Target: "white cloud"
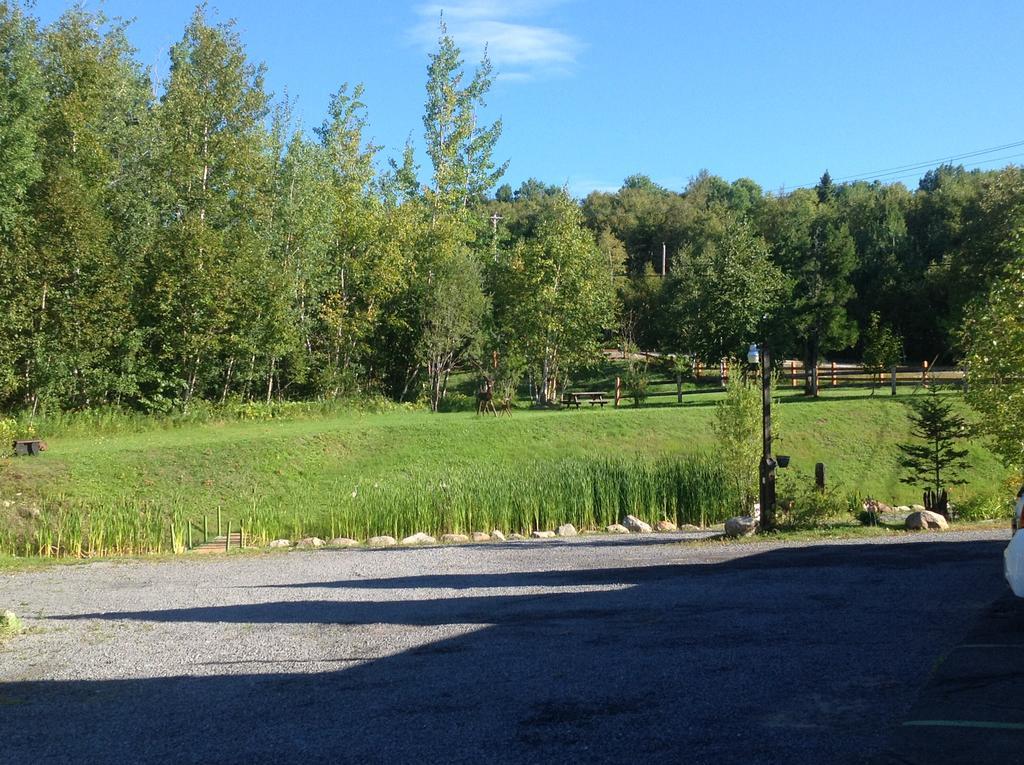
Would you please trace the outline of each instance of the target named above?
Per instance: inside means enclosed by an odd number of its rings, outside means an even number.
[[[413,39],[428,49],[436,45],[439,20],[443,14],[449,33],[469,60],[480,57],[486,47],[499,79],[505,81],[525,81],[544,75],[562,75],[570,73],[582,45],[574,36],[553,27],[534,22],[562,0],[451,0],[421,5],[416,11],[421,20],[411,31]]]

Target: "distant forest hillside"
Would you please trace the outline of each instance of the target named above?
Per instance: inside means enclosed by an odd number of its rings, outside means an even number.
[[[422,145],[431,167],[421,174],[412,145],[388,161],[365,139],[368,120],[360,86],[340,85],[322,124],[310,133],[294,125],[287,103],[274,103],[232,24],[211,25],[200,7],[172,51],[169,75],[156,88],[126,38],[125,26],[77,7],[46,28],[16,4],[0,2],[0,381],[0,410],[11,412],[115,406],[145,411],[183,410],[197,402],[304,400],[375,394],[441,406],[453,374],[472,371],[510,390],[525,384],[539,404],[554,398],[566,377],[593,364],[603,346],[626,345],[710,360],[741,355],[751,342],[769,342],[777,357],[792,353],[812,363],[830,353],[857,358],[871,344],[912,360],[957,361],[964,312],[1018,251],[1024,184],[1019,168],[982,172],[944,165],[928,172],[913,192],[900,184],[833,183],[826,172],[816,188],[766,194],[748,178],[730,183],[704,172],[678,193],[632,175],[616,193],[594,192],[581,202],[539,181],[499,186],[505,168],[491,156],[503,126],[477,120],[494,75],[486,58],[469,71],[442,23],[426,82]]]

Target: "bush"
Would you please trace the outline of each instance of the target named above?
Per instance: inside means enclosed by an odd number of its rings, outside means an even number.
[[[23,630],[22,623],[15,613],[8,610],[0,612],[0,641],[18,634]]]
[[[1012,498],[1002,493],[990,493],[982,495],[975,495],[957,504],[954,512],[955,520],[963,522],[968,522],[1003,519],[1009,522],[1013,516],[1014,503]]]
[[[784,498],[777,503],[776,522],[778,527],[786,529],[804,529],[818,527],[864,514],[860,497],[844,493],[836,489],[818,490],[812,482],[806,479],[793,478],[784,475],[779,481],[779,496]]]
[[[36,431],[34,426],[31,422],[21,423],[11,418],[0,417],[0,458],[10,456],[13,452],[12,445],[15,440],[30,439],[36,437]]]
[[[716,439],[720,461],[728,475],[732,492],[739,502],[736,511],[740,514],[749,514],[758,495],[762,419],[761,391],[745,378],[740,368],[731,368],[724,398],[716,403],[712,426]]]
[[[649,376],[646,362],[631,361],[628,368],[624,382],[628,396],[633,400],[635,406],[638,406],[646,400],[649,381]]]

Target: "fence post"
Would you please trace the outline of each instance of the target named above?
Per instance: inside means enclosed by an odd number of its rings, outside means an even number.
[[[826,472],[824,463],[818,462],[815,466],[815,476],[816,486],[818,490],[823,491],[826,485]]]
[[[187,524],[187,543],[188,549],[192,549],[193,545],[192,534],[192,524],[190,520],[186,522]]]
[[[727,379],[727,368],[724,359],[720,360],[719,369],[720,387],[724,387]]]
[[[961,369],[962,379],[962,392],[967,395],[968,391],[968,377],[967,370],[966,366]]]
[[[796,364],[795,360],[791,360],[790,363],[791,387],[797,387],[798,383],[796,375]]]
[[[621,379],[618,375],[615,380],[615,398],[614,405],[617,409],[619,406],[621,398]]]
[[[682,404],[682,376],[680,372],[676,372],[677,403]]]
[[[837,384],[836,369],[836,364],[833,360],[831,363],[831,386],[836,388]]]
[[[217,513],[217,535],[218,537],[222,535],[222,523],[221,508],[222,507],[218,506]]]
[[[209,541],[208,536],[208,516],[204,514],[203,519],[203,524],[204,522],[203,529],[204,533],[203,538],[203,542],[204,544]]]
[[[924,388],[928,388],[928,360],[924,360],[922,367],[922,384]]]
[[[225,537],[225,552],[228,552],[230,549],[231,523],[229,519],[227,529],[227,533]]]
[[[896,397],[897,389],[897,366],[893,365],[891,369],[891,395]]]

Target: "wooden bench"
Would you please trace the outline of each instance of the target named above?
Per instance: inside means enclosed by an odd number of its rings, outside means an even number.
[[[604,392],[568,392],[563,395],[561,402],[564,407],[568,408],[574,406],[579,410],[581,403],[588,403],[592,406],[599,405],[602,407],[609,402],[605,397]]]

